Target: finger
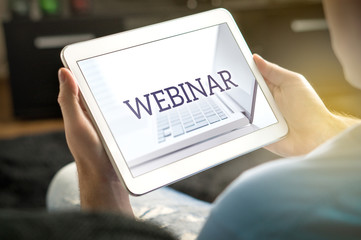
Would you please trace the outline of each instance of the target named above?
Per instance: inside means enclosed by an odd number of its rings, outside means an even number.
[[[74,78],[69,70],[64,68],[61,68],[58,73],[59,77],[60,91],[59,90],[58,100],[62,113],[65,122],[69,120],[71,121],[74,120],[82,115],[82,110],[79,104],[79,90]]]
[[[267,61],[257,54],[253,54],[253,58],[260,72],[265,79],[267,81],[276,86],[280,86],[288,81],[289,81],[296,78],[298,74],[283,68],[273,63]]]
[[[81,158],[83,154],[81,150],[88,147],[86,146],[97,146],[99,142],[96,134],[93,130],[93,128],[88,118],[84,113],[80,104],[79,97],[79,90],[74,78],[70,71],[64,68],[59,70],[59,77],[60,89],[58,99],[59,105],[60,105],[63,118],[66,136],[67,141],[71,152],[77,158]]]

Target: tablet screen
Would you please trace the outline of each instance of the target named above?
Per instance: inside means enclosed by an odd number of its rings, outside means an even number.
[[[121,152],[133,177],[135,177],[208,149],[277,123],[276,118],[227,24],[224,23],[181,34],[78,61],[78,65]]]

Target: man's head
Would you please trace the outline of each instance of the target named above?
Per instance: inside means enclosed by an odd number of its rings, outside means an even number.
[[[354,86],[361,89],[361,0],[323,0],[324,8],[329,27],[333,49],[343,68],[346,79]]]

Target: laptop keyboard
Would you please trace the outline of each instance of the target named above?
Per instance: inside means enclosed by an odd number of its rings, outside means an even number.
[[[220,121],[228,118],[224,111],[210,98],[205,99],[201,99],[194,103],[177,108],[174,109],[168,113],[160,114],[157,117],[158,139],[158,143],[164,142],[171,137],[175,138],[209,125]]]

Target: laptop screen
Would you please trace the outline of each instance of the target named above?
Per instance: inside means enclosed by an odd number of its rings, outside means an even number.
[[[258,85],[254,76],[238,46],[227,24],[223,23],[144,44],[79,61],[78,64],[103,115],[133,176],[135,177],[233,139],[273,124],[278,122]]]

